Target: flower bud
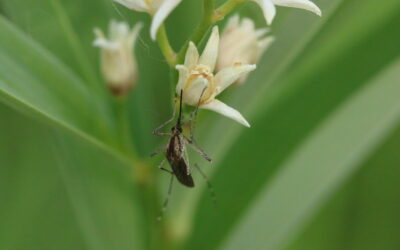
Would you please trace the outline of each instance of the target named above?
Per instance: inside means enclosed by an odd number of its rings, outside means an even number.
[[[101,30],[97,28],[94,30],[96,37],[93,45],[101,48],[101,71],[103,76],[110,91],[116,96],[122,96],[127,94],[137,81],[138,73],[137,64],[134,55],[134,46],[140,30],[142,26],[141,22],[131,29],[130,29],[127,23],[123,22],[117,22],[112,20],[109,25],[109,36],[107,39]]]
[[[227,67],[239,64],[257,64],[260,58],[265,51],[271,44],[273,42],[274,38],[270,36],[265,36],[268,32],[267,28],[260,29],[256,29],[253,20],[246,18],[240,19],[239,15],[235,15],[229,19],[227,24],[221,36],[220,41],[219,53],[217,65],[217,70]],[[239,78],[235,83],[239,84],[243,83],[247,77],[247,74]]]

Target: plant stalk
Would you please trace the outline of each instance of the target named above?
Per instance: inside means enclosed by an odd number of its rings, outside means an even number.
[[[176,52],[175,52],[170,44],[168,36],[166,32],[165,25],[161,25],[157,33],[157,41],[159,45],[161,51],[165,58],[167,62],[170,67],[174,67],[175,66],[177,62],[176,61],[177,57]]]

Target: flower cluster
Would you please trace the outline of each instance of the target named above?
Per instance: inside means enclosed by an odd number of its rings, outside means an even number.
[[[159,32],[160,28],[169,15],[179,4],[183,0],[113,0],[116,2],[135,11],[148,13],[152,18],[150,33],[151,38],[159,43],[161,50],[166,58],[168,63],[179,71],[179,78],[176,88],[176,95],[183,93],[182,99],[185,104],[214,111],[236,121],[245,126],[251,126],[239,112],[220,101],[215,99],[220,93],[233,84],[240,84],[244,82],[250,72],[256,69],[256,64],[275,38],[268,35],[269,28],[256,28],[253,21],[248,18],[241,19],[237,14],[229,19],[220,37],[218,27],[214,25],[209,39],[203,51],[200,55],[195,43],[200,41],[190,41],[179,54],[185,55],[183,60],[179,62],[180,57],[170,46],[166,32]],[[101,66],[103,75],[111,91],[116,95],[125,95],[137,80],[137,68],[133,53],[134,45],[141,27],[140,23],[130,30],[126,23],[119,23],[111,21],[108,40],[99,29],[95,30],[97,38],[93,44],[101,48]],[[312,2],[308,0],[246,0],[254,2],[260,6],[267,24],[270,25],[273,21],[276,14],[276,6],[292,7],[310,11],[320,16],[322,11]],[[229,14],[232,8],[224,8],[224,6],[235,6],[246,1],[226,0],[222,7],[211,11],[210,19],[205,22],[210,27],[217,21]]]

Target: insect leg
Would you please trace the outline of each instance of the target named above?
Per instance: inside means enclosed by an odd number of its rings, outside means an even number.
[[[172,192],[172,188],[174,177],[173,173],[172,175],[171,173],[171,177],[169,186],[167,196],[165,200],[164,201],[163,206],[160,212],[160,214],[158,218],[159,221],[162,220],[164,211],[165,211],[168,205],[170,197]]]
[[[199,98],[198,103],[195,108],[193,112],[192,112],[190,116],[191,116],[191,124],[190,135],[190,139],[191,141],[195,141],[194,137],[194,133],[198,111],[201,101],[201,99],[204,93],[207,88],[206,86],[202,91]]]
[[[163,159],[159,165],[158,167],[159,169],[169,173],[169,174],[173,175],[173,172],[172,171],[165,168],[163,166],[166,160],[167,159]]]
[[[173,113],[171,118],[165,122],[163,123],[152,132],[154,134],[152,135],[163,136],[170,136],[173,134],[169,133],[166,133],[160,132],[160,128],[161,129],[170,123],[175,119],[176,110],[175,105],[176,101],[175,99],[174,104]]]
[[[191,174],[190,165],[189,158],[186,150],[184,150],[184,155],[186,163],[186,168],[187,166],[186,172],[187,170],[187,175],[190,175]]]
[[[183,139],[185,139],[187,144],[194,150],[198,153],[205,159],[210,162],[213,160],[208,156],[206,152],[196,145],[195,142],[186,138]]]
[[[210,192],[212,200],[213,200],[214,205],[216,205],[217,201],[216,199],[216,195],[213,187],[211,183],[205,174],[200,168],[197,164],[194,164],[194,166],[199,172],[206,182],[207,184],[207,186]]]
[[[164,151],[166,151],[167,146],[162,146],[164,147],[161,147],[151,154],[150,153],[150,157],[153,157],[159,154]]]

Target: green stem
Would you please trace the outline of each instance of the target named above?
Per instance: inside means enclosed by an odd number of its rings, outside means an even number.
[[[227,1],[215,10],[213,17],[213,23],[217,22],[223,19],[227,15],[231,12],[239,5],[246,1],[247,0],[229,0]]]
[[[170,67],[174,67],[176,64],[176,57],[177,59],[176,53],[171,46],[166,31],[164,24],[159,29],[157,35],[157,41],[161,50],[161,51]]]
[[[178,54],[177,63],[183,63],[185,55],[189,42],[191,41],[197,45],[201,42],[204,37],[209,29],[217,22],[222,20],[227,15],[233,11],[237,6],[246,1],[247,0],[229,0],[216,9],[214,11],[214,0],[204,0],[204,13],[203,18],[201,22],[194,33],[188,40],[179,52]]]
[[[155,168],[147,163],[142,161],[138,156],[136,152],[137,152],[132,141],[130,122],[129,118],[128,99],[125,97],[115,99],[117,119],[118,123],[118,129],[121,149],[125,154],[129,155],[132,160],[132,168],[134,179],[133,179],[136,187],[139,191],[139,199],[141,200],[143,217],[142,217],[145,227],[141,229],[146,232],[147,232],[148,238],[146,238],[148,249],[154,250],[163,248],[164,246],[172,244],[170,239],[165,237],[167,229],[167,225],[164,221],[157,223],[157,218],[161,209],[161,203],[160,205],[156,184],[155,173]]]
[[[213,24],[214,6],[214,0],[204,0],[203,4],[204,12],[203,17],[200,23],[193,34],[189,38],[181,49],[178,54],[177,63],[182,63],[184,60],[185,55],[188,45],[190,41],[196,44],[197,45],[202,39],[207,32]]]

